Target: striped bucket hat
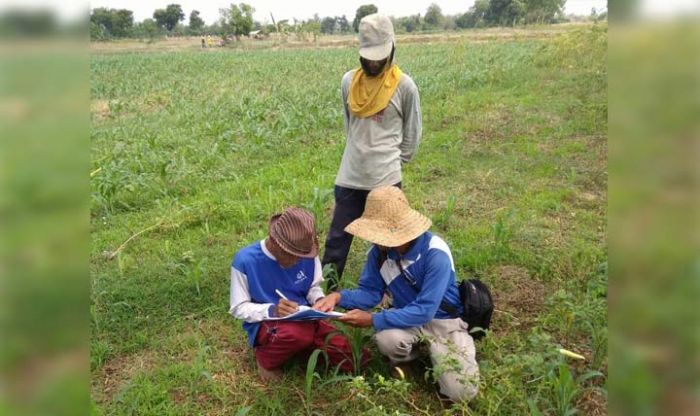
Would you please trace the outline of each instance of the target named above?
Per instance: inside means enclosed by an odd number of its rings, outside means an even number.
[[[315,220],[313,214],[301,208],[291,207],[282,212],[271,217],[269,224],[269,234],[278,245],[286,252],[297,257],[312,258],[316,256],[318,252],[318,242],[315,227]]]
[[[361,217],[350,223],[344,230],[350,234],[379,245],[387,247],[397,247],[415,239],[428,230],[432,223],[430,219],[417,211],[411,208],[402,190],[394,186],[382,186],[373,190],[368,194],[364,211]]]

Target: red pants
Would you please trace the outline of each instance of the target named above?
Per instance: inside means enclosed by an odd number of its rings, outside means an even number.
[[[268,370],[272,370],[278,368],[295,355],[300,354],[308,355],[315,349],[322,349],[327,353],[331,365],[336,366],[340,364],[341,371],[352,372],[353,366],[351,348],[345,336],[339,334],[332,337],[326,342],[326,336],[337,329],[322,320],[316,321],[263,321],[256,338],[255,356],[260,366]],[[365,364],[369,358],[368,350],[363,349],[362,363]]]

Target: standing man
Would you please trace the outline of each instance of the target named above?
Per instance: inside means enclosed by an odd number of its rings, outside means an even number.
[[[317,302],[315,307],[322,311],[331,311],[336,305],[349,310],[340,320],[357,327],[372,327],[376,330],[375,338],[379,351],[388,358],[393,368],[418,358],[420,351],[417,344],[423,339],[428,339],[430,357],[441,393],[454,402],[472,399],[478,392],[479,369],[475,357],[475,346],[467,325],[460,317],[463,312],[451,251],[445,241],[428,231],[431,225],[431,220],[411,208],[401,189],[391,186],[382,186],[370,192],[362,217],[352,222],[345,230],[374,244],[369,252],[357,289],[334,292]],[[372,313],[366,312],[379,304],[385,292],[389,292],[393,299],[393,307]]]
[[[344,76],[341,83],[346,145],[335,183],[335,206],[330,230],[327,237],[322,265],[331,264],[337,275],[329,278],[328,289],[335,290],[343,273],[353,237],[344,231],[345,227],[362,214],[369,191],[379,186],[390,185],[401,186],[401,166],[412,159],[420,143],[422,126],[419,94],[415,82],[394,63],[395,44],[393,27],[389,17],[373,13],[363,18],[359,24],[360,60],[361,67],[347,72]]]
[[[317,254],[318,246],[313,215],[303,209],[291,207],[270,219],[268,238],[241,249],[235,256],[231,265],[230,314],[243,321],[243,328],[247,332],[249,344],[254,350],[260,376],[265,380],[280,378],[282,365],[294,356],[308,354],[316,347],[325,350],[332,365],[339,365],[345,372],[353,369],[351,348],[346,338],[336,334],[336,328],[324,321],[269,320],[276,317],[284,317],[297,311],[300,305],[312,306],[325,295],[320,286],[323,280],[320,263]],[[366,350],[362,361],[367,362],[369,357]]]

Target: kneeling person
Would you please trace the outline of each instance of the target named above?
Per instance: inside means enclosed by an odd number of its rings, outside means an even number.
[[[318,309],[324,311],[331,310],[337,305],[349,310],[341,320],[350,324],[363,327],[373,326],[376,331],[375,338],[380,352],[389,358],[394,367],[418,357],[417,343],[421,337],[429,339],[430,356],[442,394],[455,401],[472,399],[477,393],[479,369],[475,359],[475,347],[467,325],[459,316],[463,313],[450,249],[442,239],[429,232],[431,221],[410,207],[404,193],[398,187],[384,186],[369,192],[363,215],[345,228],[348,233],[374,243],[369,253],[357,289],[331,293],[318,303]],[[374,313],[365,312],[379,305],[386,290],[392,295],[393,308]]]
[[[337,334],[326,341],[327,336],[336,329],[325,321],[302,321],[268,320],[274,317],[284,317],[297,311],[300,305],[312,305],[324,296],[321,284],[323,280],[320,261],[317,255],[318,247],[313,214],[299,208],[290,208],[272,217],[269,224],[269,234],[267,238],[241,249],[234,257],[231,268],[230,313],[236,318],[244,321],[243,326],[248,335],[248,342],[254,349],[259,372],[263,380],[281,376],[280,367],[296,354],[307,354],[317,347],[327,352],[331,364],[340,365],[342,370],[352,371],[351,349],[346,338]]]

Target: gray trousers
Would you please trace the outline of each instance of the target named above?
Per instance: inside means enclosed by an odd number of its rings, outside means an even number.
[[[416,343],[422,339],[427,339],[432,365],[440,388],[440,392],[454,401],[470,400],[478,393],[478,387],[479,369],[475,359],[475,350],[474,341],[467,331],[468,325],[458,317],[454,319],[435,319],[420,327],[405,329],[390,329],[381,331],[375,334],[375,338],[379,351],[384,355],[388,357],[393,365],[414,360],[418,357],[419,352]]]

